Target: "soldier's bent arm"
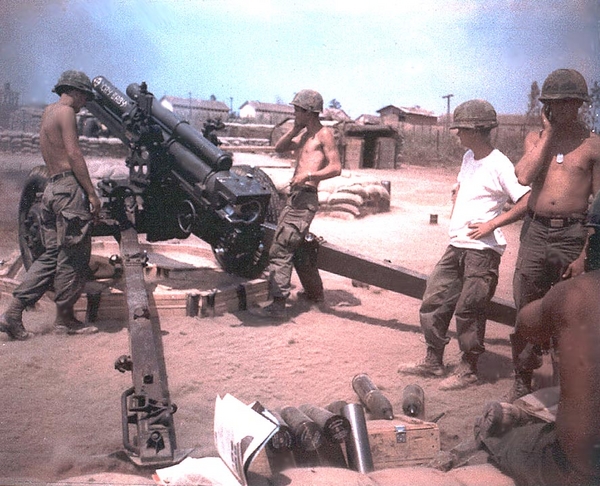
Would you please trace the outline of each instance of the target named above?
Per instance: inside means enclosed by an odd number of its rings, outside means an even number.
[[[76,120],[74,113],[71,109],[66,109],[61,111],[59,119],[63,142],[70,166],[77,180],[87,194],[91,204],[93,213],[96,215],[99,209],[99,201],[91,180],[87,166],[79,145],[76,124]]]
[[[521,309],[517,315],[516,330],[517,333],[533,344],[545,344],[552,335],[552,330],[543,317],[543,299],[538,299],[528,304]]]
[[[342,169],[340,157],[337,148],[335,138],[332,131],[328,128],[324,128],[319,132],[323,153],[325,157],[326,163],[324,166],[317,171],[311,174],[311,179],[318,182],[340,175]]]
[[[496,229],[505,226],[521,219],[526,214],[528,202],[530,192],[528,192],[520,198],[510,210],[501,212],[502,213],[491,220],[484,223],[475,223],[468,225],[471,230],[468,234],[469,237],[475,239],[479,239],[491,233]]]
[[[274,148],[275,152],[282,153],[298,149],[298,144],[292,140],[298,136],[302,129],[302,127],[295,125],[289,131],[278,140]]]
[[[539,177],[548,161],[551,133],[551,129],[547,128],[540,133],[530,132],[525,139],[525,149],[523,157],[519,160],[515,166],[515,173],[520,184],[525,185],[530,185]]]

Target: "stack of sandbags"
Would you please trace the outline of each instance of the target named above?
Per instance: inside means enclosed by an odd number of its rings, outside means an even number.
[[[390,210],[390,192],[381,181],[370,175],[348,174],[343,173],[342,175],[322,182],[319,187],[319,195],[320,211],[325,212],[331,216],[347,219],[351,219]]]

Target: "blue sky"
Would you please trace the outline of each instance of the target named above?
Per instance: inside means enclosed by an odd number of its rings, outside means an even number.
[[[593,0],[426,0],[414,1],[392,0],[52,0],[0,0],[0,83],[10,82],[12,88],[22,93],[22,104],[56,100],[50,90],[63,70],[72,68],[84,70],[91,77],[103,75],[123,91],[129,83],[146,81],[155,96],[169,95],[207,99],[212,95],[236,109],[247,100],[288,103],[298,89],[311,88],[321,92],[327,104],[334,97],[351,117],[374,112],[387,105],[419,106],[438,115],[446,112],[446,95],[452,94],[451,109],[468,98],[487,98],[500,113],[523,113],[527,107],[527,97],[533,80],[540,84],[552,70],[563,67],[578,69],[590,83],[600,79],[600,2]]]

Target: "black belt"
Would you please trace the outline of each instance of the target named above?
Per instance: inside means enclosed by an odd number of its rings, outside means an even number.
[[[568,217],[564,218],[540,216],[530,209],[528,209],[528,214],[531,219],[549,228],[562,228],[576,224],[585,222],[585,216],[575,217]]]
[[[69,171],[62,172],[50,177],[50,182],[55,182],[65,177],[71,176],[75,176],[74,175],[73,171],[69,170]]]
[[[291,191],[300,191],[305,192],[318,193],[318,189],[316,187],[312,186],[304,185],[300,185],[302,186],[292,186]]]

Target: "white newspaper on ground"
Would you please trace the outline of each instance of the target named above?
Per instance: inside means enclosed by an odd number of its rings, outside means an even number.
[[[220,457],[196,458],[187,458],[177,465],[157,470],[155,476],[157,484],[174,486],[193,485],[228,486],[248,486],[247,474],[250,464],[254,458],[278,429],[279,425],[252,407],[256,404],[247,405],[231,395],[227,393],[223,398],[217,396],[215,407],[214,426],[214,435],[215,445]],[[259,404],[254,408],[262,409]]]

